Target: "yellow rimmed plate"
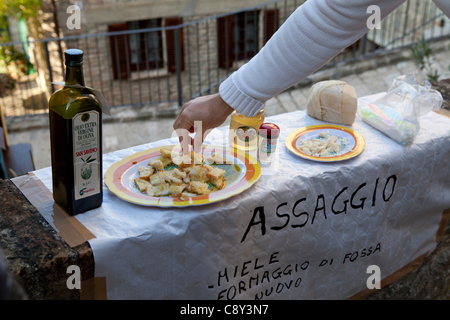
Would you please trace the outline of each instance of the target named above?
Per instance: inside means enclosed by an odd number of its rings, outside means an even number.
[[[286,147],[293,153],[305,159],[321,162],[332,162],[346,160],[357,156],[364,150],[365,144],[364,138],[358,133],[346,127],[335,125],[315,125],[311,126],[308,126],[295,130],[289,134],[286,140]],[[304,139],[309,140],[319,137],[320,132],[330,133],[331,134],[348,140],[348,144],[339,152],[333,155],[320,157],[316,156],[312,156],[302,152],[300,149],[300,140]]]
[[[158,147],[135,153],[120,160],[111,165],[107,170],[105,174],[105,184],[111,192],[121,199],[136,204],[146,206],[171,207],[180,207],[204,205],[213,203],[227,199],[240,193],[251,187],[261,177],[261,167],[254,157],[242,151],[235,149],[226,148],[222,146],[203,146],[201,152],[206,160],[213,153],[218,152],[223,154],[228,161],[232,161],[232,164],[217,165],[221,168],[225,170],[225,187],[220,190],[214,191],[207,195],[203,195],[185,199],[180,199],[169,197],[151,197],[139,191],[135,186],[134,179],[138,177],[138,170],[140,166],[147,166],[150,161],[161,156],[160,148],[175,148],[176,152],[181,150],[179,146],[166,146]]]

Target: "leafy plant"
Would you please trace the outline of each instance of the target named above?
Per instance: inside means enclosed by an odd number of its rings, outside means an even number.
[[[36,17],[42,14],[42,4],[41,0],[2,0],[0,3],[0,17],[11,17],[11,16],[28,19],[29,18]],[[0,19],[0,28],[4,29],[7,27],[7,23],[6,19]]]
[[[438,70],[432,68],[432,63],[433,59],[431,56],[432,52],[433,51],[423,36],[422,39],[416,42],[411,46],[411,50],[415,60],[415,64],[420,68],[420,70],[424,72],[430,82],[435,82],[439,80],[440,75]]]
[[[14,48],[14,46],[0,46],[0,73],[9,73],[14,79],[18,79],[20,77],[28,74],[28,67],[25,62],[26,60],[24,54]]]
[[[24,19],[26,22],[29,30],[35,30],[40,27],[39,17],[43,15],[42,7],[43,9],[42,0],[2,0],[0,3],[0,43],[5,43],[12,42],[7,31],[8,25],[8,18]],[[29,62],[21,52],[17,50],[12,46],[0,46],[0,73],[9,72],[15,79],[28,74],[30,65]]]

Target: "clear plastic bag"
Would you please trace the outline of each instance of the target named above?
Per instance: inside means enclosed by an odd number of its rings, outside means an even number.
[[[442,95],[437,91],[431,88],[431,83],[426,79],[421,86],[416,79],[417,73],[400,76],[394,79],[391,85],[386,93],[382,94],[371,101],[363,98],[358,100],[358,117],[362,120],[386,135],[403,146],[410,146],[420,129],[420,118],[431,111],[436,111],[441,108],[443,101]]]

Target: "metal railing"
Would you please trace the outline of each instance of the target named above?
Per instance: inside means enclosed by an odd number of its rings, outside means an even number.
[[[11,117],[46,112],[49,95],[60,87],[50,82],[65,80],[62,53],[66,48],[78,48],[84,51],[84,69],[86,85],[100,90],[111,107],[130,106],[139,106],[143,107],[156,105],[160,108],[178,106],[197,96],[217,92],[220,83],[247,61],[262,47],[267,39],[289,16],[304,0],[280,0],[238,11],[190,21],[186,18],[171,25],[163,19],[158,19],[158,27],[113,31],[105,33],[38,40],[25,43],[5,43],[0,46],[11,46],[19,52],[27,46],[34,57],[35,74],[20,78],[14,90],[0,100],[6,117]],[[373,29],[326,64],[325,68],[343,61],[349,61],[376,53],[378,49],[390,50],[410,45],[422,36],[429,40],[445,37],[450,34],[450,23],[440,10],[430,1],[409,0],[381,22],[380,29]]]

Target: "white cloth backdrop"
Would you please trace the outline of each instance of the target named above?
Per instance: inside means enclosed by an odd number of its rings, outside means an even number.
[[[358,119],[350,128],[360,133],[365,139],[365,149],[357,158],[335,163],[322,163],[305,160],[289,152],[285,146],[285,139],[290,132],[303,126],[325,123],[309,117],[304,110],[270,117],[265,121],[277,123],[281,129],[276,165],[269,169],[265,168],[259,181],[248,190],[227,200],[210,205],[181,208],[167,208],[145,207],[128,203],[115,196],[104,186],[104,204],[99,208],[75,217],[97,237],[89,241],[95,257],[95,277],[107,277],[107,299],[345,299],[367,288],[368,266],[375,265],[380,268],[381,278],[385,278],[424,253],[434,251],[436,244],[436,232],[444,209],[450,208],[450,119],[432,112],[421,119],[421,129],[411,149],[407,150]],[[176,144],[177,138],[172,138],[111,153],[104,155],[104,172],[113,163],[135,152],[158,146]],[[213,130],[205,144],[219,144],[226,140],[228,128],[223,127]],[[51,191],[51,174],[50,167],[33,172]]]

